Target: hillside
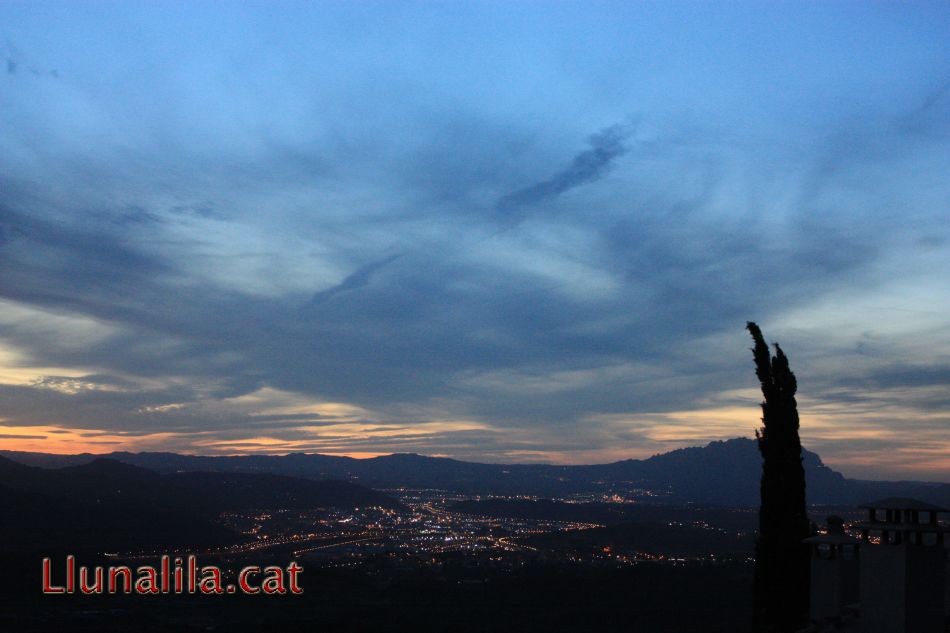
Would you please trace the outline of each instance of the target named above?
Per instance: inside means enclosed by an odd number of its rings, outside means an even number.
[[[56,469],[45,469],[23,465],[0,457],[0,505],[5,509],[0,515],[0,547],[23,551],[38,548],[50,549],[103,550],[167,547],[202,547],[238,541],[239,536],[213,523],[221,511],[242,511],[266,508],[307,509],[311,508],[378,506],[399,509],[400,504],[387,496],[362,486],[342,481],[317,481],[270,474],[226,473],[184,473],[162,474],[111,459],[97,458],[88,463]]]
[[[733,440],[712,442],[703,447],[683,448],[642,460],[624,460],[608,464],[571,466],[476,463],[410,454],[399,454],[363,459],[313,454],[234,456],[196,456],[167,453],[111,453],[108,458],[163,473],[203,472],[271,474],[318,480],[339,479],[375,488],[434,488],[470,494],[522,494],[552,497],[585,493],[624,492],[637,489],[653,491],[653,502],[676,503],[690,502],[726,505],[757,505],[762,461],[753,439],[738,438]],[[818,454],[804,450],[808,503],[854,505],[883,496],[909,496],[944,505],[950,504],[950,485],[916,482],[877,482],[852,480],[824,465]],[[5,451],[0,454],[23,463],[42,466],[89,463],[98,457],[90,454],[69,456]]]

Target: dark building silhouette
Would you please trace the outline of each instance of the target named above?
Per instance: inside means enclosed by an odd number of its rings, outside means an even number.
[[[812,549],[810,611],[812,626],[802,631],[839,631],[851,633],[943,633],[947,630],[947,589],[948,559],[946,534],[950,528],[938,521],[938,515],[949,510],[919,500],[904,498],[887,498],[859,506],[868,510],[868,519],[851,526],[860,532],[861,539],[846,534],[840,521],[830,520],[827,533],[804,539]]]
[[[838,517],[829,517],[826,533],[807,538],[804,542],[811,546],[810,572],[810,618],[814,621],[840,621],[844,613],[849,610],[853,611],[859,599],[859,568],[858,553],[861,540],[845,533],[842,519]]]
[[[888,498],[860,506],[870,511],[868,520],[858,524],[863,540],[860,589],[862,626],[869,633],[940,633],[944,632],[944,593],[946,554],[943,535],[950,529],[938,523],[938,513],[949,510],[917,500],[902,498]]]

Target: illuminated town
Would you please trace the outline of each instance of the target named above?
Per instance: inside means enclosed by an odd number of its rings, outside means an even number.
[[[650,530],[614,539],[604,522],[499,516],[458,511],[454,506],[462,502],[542,502],[533,496],[464,496],[440,490],[399,488],[384,491],[404,507],[397,509],[374,506],[347,509],[319,508],[310,510],[264,509],[247,512],[223,512],[218,519],[222,525],[245,537],[237,544],[201,552],[202,558],[217,557],[226,561],[243,561],[262,556],[292,557],[309,567],[366,569],[369,574],[378,567],[439,569],[447,563],[468,565],[475,569],[510,569],[533,561],[617,567],[629,566],[645,562],[671,564],[750,561],[755,513],[734,507],[725,512],[729,520],[708,520],[695,509],[671,506],[663,513],[671,517],[661,524],[642,524],[644,528],[664,528],[659,535]],[[632,497],[613,494],[574,496],[544,502],[583,509],[589,506],[611,509],[637,505]],[[158,556],[159,552],[110,552],[110,558],[146,559]],[[695,543],[670,543],[668,536],[678,530]]]

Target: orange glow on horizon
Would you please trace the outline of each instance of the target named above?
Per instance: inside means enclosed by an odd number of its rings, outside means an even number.
[[[153,446],[155,451],[163,443],[176,436],[171,433],[156,433],[140,435],[117,434],[95,429],[70,429],[58,426],[12,426],[0,425],[0,450],[62,454],[76,454],[81,453],[104,454],[116,451],[139,451],[143,445]]]
[[[752,438],[755,429],[762,426],[755,393],[728,393],[700,409],[649,413],[592,415],[578,422],[590,428],[587,446],[577,446],[573,428],[553,429],[541,436],[537,428],[501,428],[474,420],[449,419],[405,422],[372,422],[356,418],[357,409],[338,403],[329,404],[341,417],[330,423],[292,425],[282,429],[240,428],[178,432],[136,433],[50,424],[35,426],[16,425],[0,418],[0,450],[62,454],[158,451],[208,455],[233,455],[315,453],[363,459],[398,453],[418,453],[486,463],[547,463],[563,465],[607,463],[627,459],[642,459],[672,450],[740,437]],[[858,478],[950,480],[950,433],[937,423],[948,418],[941,412],[914,411],[901,399],[888,400],[885,394],[873,393],[861,401],[840,403],[799,398],[802,444],[818,453],[829,467]],[[926,441],[905,442],[907,424],[927,433]],[[263,391],[257,396],[268,403],[279,395]],[[463,434],[457,443],[446,442],[455,433]],[[923,394],[911,390],[907,395],[912,399]]]
[[[0,426],[0,450],[22,452],[39,452],[53,454],[68,455],[85,453],[99,455],[122,451],[133,452],[168,451],[167,442],[185,441],[194,434],[157,433],[132,436],[85,429],[67,429],[51,426],[24,427]],[[230,441],[193,442],[193,448],[173,448],[174,452],[185,454],[230,455],[281,454],[269,447],[279,448],[284,454],[295,451],[292,444],[269,438],[253,438],[253,439]],[[342,449],[338,450],[329,449],[317,451],[309,450],[302,452],[317,452],[321,454],[361,459],[372,458],[392,454],[392,451],[358,451]],[[269,440],[266,447],[258,447],[262,439]],[[194,450],[203,446],[212,447],[211,451]]]

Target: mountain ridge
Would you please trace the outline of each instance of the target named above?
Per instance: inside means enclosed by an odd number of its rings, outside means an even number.
[[[738,438],[710,442],[704,446],[680,448],[643,459],[629,459],[603,464],[581,465],[529,464],[491,464],[406,453],[364,458],[297,452],[284,455],[202,456],[162,452],[63,455],[0,451],[0,455],[32,465],[79,465],[102,457],[164,473],[200,472],[273,474],[308,479],[341,479],[373,488],[434,488],[469,494],[523,494],[550,496],[648,489],[656,493],[651,501],[692,502],[722,505],[757,505],[762,461],[754,439]],[[950,504],[950,484],[907,481],[873,481],[850,479],[824,464],[818,454],[803,448],[808,500],[812,504],[855,504],[886,496],[909,496],[944,505]]]
[[[59,468],[43,468],[21,464],[0,456],[0,535],[0,554],[12,551],[67,551],[172,547],[204,547],[235,543],[243,538],[217,523],[215,518],[222,512],[274,509],[306,510],[331,507],[346,508],[377,506],[403,510],[402,504],[384,494],[351,482],[335,480],[315,480],[263,473],[196,472],[161,474],[148,469],[109,458],[98,457],[88,462]]]

